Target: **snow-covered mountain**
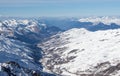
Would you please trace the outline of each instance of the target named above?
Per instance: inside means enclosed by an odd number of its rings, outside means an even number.
[[[37,47],[36,45],[37,43],[42,41],[46,38],[47,38],[52,35],[58,32],[58,31],[62,31],[60,29],[54,26],[48,27],[47,25],[40,23],[37,22],[39,21],[29,20],[17,20],[14,19],[10,20],[4,20],[0,22],[0,76],[39,76],[50,75],[52,74],[43,73],[42,68],[43,68],[40,62],[39,61],[42,57],[42,53],[41,55],[42,49]]]
[[[120,18],[118,17],[113,17],[106,16],[102,17],[92,17],[82,18],[77,21],[84,22],[92,22],[93,24],[94,25],[98,25],[96,24],[102,23],[106,25],[112,25],[110,24],[114,23],[118,25],[120,25]]]
[[[51,39],[38,45],[40,47],[44,50],[44,56],[41,61],[43,64],[44,70],[50,72],[55,73],[59,75],[66,76],[119,76],[120,74],[120,53],[119,46],[120,48],[120,29],[111,30],[101,31],[92,32],[85,29],[74,28],[74,29],[69,30],[59,34],[52,36]]]
[[[119,58],[120,58],[119,54],[120,30],[120,18],[118,17],[100,17],[78,18],[11,18],[7,18],[7,19],[2,17],[2,20],[0,17],[0,71],[0,76],[88,76],[93,76],[93,74],[96,76],[119,76],[120,62]]]
[[[5,20],[1,22],[0,23],[0,34],[8,37],[13,37],[25,42],[28,42],[28,44],[30,39],[32,43],[38,42],[39,41],[46,37],[48,37],[52,35],[53,34],[58,33],[56,32],[60,31],[60,29],[54,26],[50,26],[50,27],[45,24],[41,23],[36,20],[17,20],[14,19],[10,20]]]
[[[111,29],[115,29],[120,28],[120,17],[113,17],[105,16],[103,17],[88,17],[74,18],[41,18],[40,17],[39,22],[42,22],[49,26],[55,26],[61,28],[59,29],[68,30],[74,28],[84,28],[90,31],[106,30]]]

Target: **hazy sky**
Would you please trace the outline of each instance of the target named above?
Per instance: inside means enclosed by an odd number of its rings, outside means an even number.
[[[81,16],[113,16],[120,15],[120,0],[0,0],[0,15],[7,16],[23,16],[27,17],[30,16],[28,17],[37,16],[50,16],[54,17],[59,16],[68,16],[72,17],[76,16],[74,17]]]

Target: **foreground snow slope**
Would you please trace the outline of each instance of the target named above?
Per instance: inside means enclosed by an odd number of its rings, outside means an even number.
[[[86,76],[86,74],[89,75],[95,74],[97,76],[101,75],[102,76],[104,75],[107,76],[111,75],[112,76],[114,75],[117,76],[117,74],[120,74],[119,71],[120,67],[119,62],[120,64],[120,49],[119,51],[120,45],[120,29],[111,30],[99,31],[91,32],[84,29],[72,28],[74,29],[69,30],[59,34],[52,36],[51,39],[38,45],[40,47],[44,50],[44,56],[42,60],[40,61],[42,62],[44,67],[45,67],[45,71],[51,72],[65,76],[80,76],[84,75]]]

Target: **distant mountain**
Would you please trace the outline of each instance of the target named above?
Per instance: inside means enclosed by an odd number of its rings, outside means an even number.
[[[82,22],[90,22],[94,24],[92,25],[98,25],[96,24],[102,23],[106,25],[111,25],[113,23],[117,24],[115,25],[120,25],[120,18],[118,17],[114,17],[105,16],[101,17],[94,17],[80,18],[79,21]]]
[[[40,20],[38,21],[44,23],[49,26],[54,26],[58,27],[63,30],[68,30],[74,28],[84,28],[90,31],[106,30],[111,29],[115,29],[120,28],[120,17],[110,17],[107,16],[103,17],[91,17],[77,18],[41,18],[37,19]]]

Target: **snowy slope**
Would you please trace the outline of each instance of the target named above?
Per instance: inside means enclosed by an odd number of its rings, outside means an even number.
[[[95,76],[99,76],[97,75],[104,76],[110,76],[108,75],[115,76],[119,76],[120,65],[120,49],[119,51],[120,43],[120,29],[111,30],[99,31],[94,32],[88,31],[85,29],[81,29],[76,28],[69,30],[59,34],[52,36],[51,39],[38,45],[40,47],[44,50],[44,56],[42,60],[41,61],[43,64],[44,70],[50,72],[58,74],[65,76],[84,76],[89,75],[94,76],[91,74],[95,74]]]
[[[41,51],[39,50],[34,50],[30,47],[26,45],[29,45],[25,43],[17,40],[7,38],[3,36],[0,36],[0,68],[1,66],[0,71],[0,75],[8,76],[9,73],[10,76],[13,74],[9,72],[13,72],[14,75],[21,76],[19,75],[26,76],[32,76],[32,74],[29,74],[31,72],[32,73],[32,71],[35,71],[36,73],[37,69],[40,74],[41,69],[42,71],[41,65],[35,62],[37,60],[33,57],[35,57],[35,53],[36,51]],[[31,70],[28,72],[26,72],[25,69],[27,70]],[[41,54],[42,53],[38,52],[39,54],[40,56]],[[5,73],[6,75],[3,74]]]
[[[35,45],[39,42],[40,42],[46,38],[52,35],[53,34],[58,33],[56,32],[61,30],[56,27],[47,27],[47,25],[40,23],[38,23],[38,21],[24,19],[22,20],[11,19],[13,20],[4,20],[0,22],[0,76],[39,76],[50,75],[52,74],[43,73],[42,68],[43,68],[40,62],[39,61],[42,57],[42,53],[41,55],[42,50]]]

